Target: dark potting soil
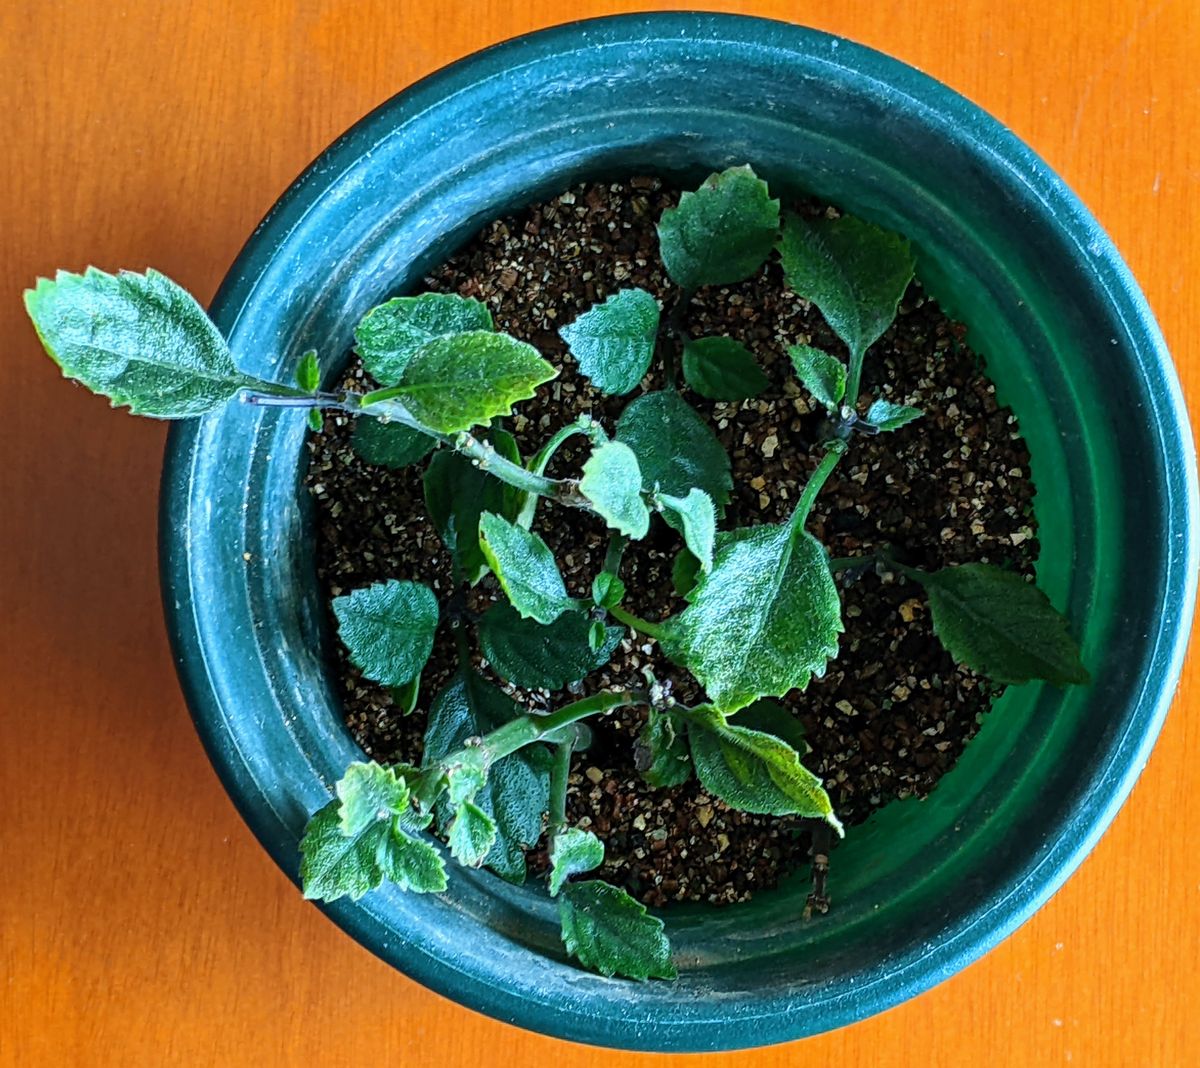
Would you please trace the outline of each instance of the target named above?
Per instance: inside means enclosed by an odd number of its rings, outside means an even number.
[[[922,409],[925,417],[891,434],[856,437],[817,501],[808,526],[836,558],[860,555],[890,544],[901,559],[926,568],[982,560],[1029,572],[1038,552],[1027,451],[1011,412],[999,406],[981,359],[964,345],[963,333],[914,282],[888,331],[867,355],[863,391]],[[823,777],[837,812],[849,829],[895,798],[926,795],[962,752],[1000,688],[953,662],[933,635],[921,590],[901,577],[871,568],[865,574],[839,573],[846,632],[825,676],[781,701],[802,720],[812,750],[803,762]],[[610,427],[631,397],[607,398],[582,379],[557,330],[621,287],[640,286],[670,307],[677,294],[659,261],[655,221],[679,196],[654,179],[636,178],[627,183],[587,184],[490,226],[425,281],[429,289],[475,297],[489,304],[499,328],[531,343],[563,370],[507,423],[527,457],[559,426],[586,411]],[[695,779],[676,789],[652,790],[636,773],[633,749],[645,712],[628,708],[593,724],[594,744],[574,760],[567,816],[598,834],[607,845],[603,875],[653,906],[675,900],[740,901],[809,862],[810,836],[801,820],[737,813],[704,792]],[[763,396],[739,403],[713,403],[685,390],[685,397],[710,422],[731,457],[735,485],[724,528],[785,520],[817,461],[823,415],[798,386],[785,346],[804,342],[846,356],[815,307],[786,290],[776,263],[743,284],[700,290],[685,313],[690,335],[727,334],[753,349],[772,385]],[[421,580],[447,595],[451,588],[449,557],[425,513],[419,466],[397,471],[368,465],[350,449],[350,419],[339,415],[311,440],[307,483],[317,504],[317,568],[327,599],[388,577]],[[442,627],[423,677],[417,711],[401,717],[384,688],[363,679],[339,646],[337,655],[347,724],[366,753],[379,761],[419,761],[428,707],[456,665],[453,641]],[[543,503],[535,527],[554,550],[572,596],[586,596],[603,559],[609,535],[596,516]],[[680,538],[657,520],[648,539],[630,544],[622,566],[631,611],[655,621],[681,609],[669,576]],[[611,664],[583,680],[582,692],[644,684],[642,668],[648,664],[684,704],[701,700],[694,680],[660,656],[652,640],[629,635]],[[557,708],[575,695],[507,689],[532,710]],[[549,474],[578,476],[582,448],[567,446],[555,456]],[[489,574],[470,595],[478,612],[502,594]],[[532,873],[547,866],[543,842],[528,853]],[[363,371],[353,362],[346,381],[363,389]],[[662,388],[657,366],[642,385]]]

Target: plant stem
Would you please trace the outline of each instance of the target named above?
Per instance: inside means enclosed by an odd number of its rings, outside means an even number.
[[[629,542],[629,536],[613,531],[610,535],[602,570],[615,576],[619,575],[623,554]]]
[[[664,633],[663,626],[643,619],[629,612],[619,605],[608,610],[612,616],[636,631],[660,641]]]
[[[561,742],[556,748],[550,773],[549,794],[549,815],[547,833],[548,839],[552,841],[566,823],[566,801],[569,772],[573,747],[572,741]]]
[[[849,406],[852,410],[856,411],[861,384],[865,350],[851,350],[850,357],[846,391],[844,397],[844,403]]]
[[[670,338],[670,343],[664,347],[663,365],[666,388],[676,389],[677,368],[676,361],[676,353],[681,354],[687,338],[683,328],[683,322],[689,305],[695,293],[695,289],[683,288],[671,310],[663,324],[663,335]]]
[[[838,462],[848,449],[844,441],[835,440],[827,443],[827,451],[805,487],[793,513],[791,523],[798,528],[804,524],[819,493]]]
[[[642,690],[623,690],[598,693],[567,705],[548,715],[524,715],[505,724],[483,737],[480,742],[486,761],[490,764],[526,746],[542,740],[561,728],[591,715],[608,712],[618,707],[649,703],[649,692]]]

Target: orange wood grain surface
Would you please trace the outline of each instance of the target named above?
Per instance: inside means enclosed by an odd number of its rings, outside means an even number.
[[[159,610],[154,523],[163,426],[110,413],[103,402],[65,384],[41,353],[19,304],[21,288],[58,266],[160,267],[206,300],[258,219],[307,162],[360,115],[422,75],[485,44],[570,18],[638,9],[638,4],[410,0],[108,0],[4,0],[0,5],[0,377],[5,393],[0,495],[0,1065],[316,1065],[641,1064],[666,1058],[621,1057],[528,1034],[470,1013],[391,972],[303,901],[242,825],[205,758],[178,691]],[[1136,792],[1092,857],[1037,917],[985,959],[923,997],[858,1026],[790,1046],[688,1063],[775,1066],[1184,1066],[1200,1062],[1200,734],[1194,658],[1162,737]],[[719,7],[808,23],[886,50],[949,83],[1005,121],[1067,179],[1113,235],[1159,315],[1195,412],[1200,412],[1200,7],[1195,0],[767,0]]]

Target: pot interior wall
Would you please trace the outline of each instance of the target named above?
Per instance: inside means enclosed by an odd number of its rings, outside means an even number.
[[[592,24],[496,49],[397,98],[351,132],[285,198],[248,247],[213,309],[240,359],[255,372],[288,380],[302,351],[314,346],[332,374],[349,346],[354,323],[373,303],[408,289],[488,220],[588,177],[652,172],[690,183],[727,164],[749,162],[782,193],[808,191],[910,236],[919,249],[919,277],[964,322],[1031,446],[1042,550],[1038,579],[1081,637],[1094,684],[1064,691],[1038,685],[1009,689],[957,766],[926,802],[895,803],[850,835],[835,857],[830,915],[803,923],[804,878],[734,908],[681,907],[666,914],[682,977],[678,984],[625,985],[583,973],[562,960],[554,908],[541,887],[514,888],[487,874],[455,869],[448,895],[423,898],[386,890],[328,911],[361,940],[412,975],[477,1008],[564,1036],[650,1049],[752,1045],[823,1029],[886,1006],[952,972],[1000,937],[1051,891],[1103,827],[1157,726],[1156,677],[1190,604],[1167,600],[1187,551],[1170,524],[1187,492],[1169,384],[1164,387],[1157,338],[1106,240],[1040,163],[969,105],[898,64],[825,36],[751,20],[662,16]],[[200,727],[234,797],[276,859],[294,875],[302,826],[356,752],[331,685],[301,474],[304,417],[236,408],[176,434],[164,508],[168,613],[187,614],[176,643]]]

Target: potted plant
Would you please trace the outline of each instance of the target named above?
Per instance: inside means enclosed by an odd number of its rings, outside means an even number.
[[[794,1037],[856,1018],[928,985],[1003,935],[1049,893],[1107,821],[1140,765],[1170,695],[1194,583],[1192,458],[1173,378],[1148,315],[1103,236],[1025,150],[957,98],[886,59],[790,26],[721,17],[639,16],[553,30],[459,64],[370,116],[283,199],[248,247],[208,319],[162,276],[64,276],[31,292],[30,313],[65,371],[146,415],[207,416],[174,432],[164,490],[164,591],[188,696],[220,772],[261,839],[306,885],[352,933],[419,978],[473,1006],[567,1037],[649,1048],[715,1048]],[[635,704],[647,711],[637,739],[641,771],[658,787],[690,777],[731,809],[809,817],[841,830],[827,786],[800,761],[805,746],[773,699],[805,685],[838,650],[838,572],[871,568],[926,589],[934,627],[956,659],[1008,683],[1042,677],[1060,685],[1011,689],[928,801],[887,806],[835,853],[835,910],[806,920],[803,905],[824,909],[828,847],[813,826],[813,894],[797,880],[738,909],[664,911],[668,929],[625,890],[587,876],[604,861],[600,837],[565,818],[569,763],[585,718]],[[921,414],[898,398],[859,396],[866,352],[888,326],[915,267],[923,284],[966,323],[1029,444],[1042,545],[1037,580],[1081,635],[1090,685],[1067,629],[1045,596],[1011,572],[976,564],[924,572],[904,544],[832,561],[805,526],[824,483],[861,436],[895,432]],[[489,426],[556,373],[529,344],[497,332],[485,304],[457,294],[406,295],[481,223],[589,177],[649,171],[694,189],[658,219],[662,263],[678,290],[666,308],[640,286],[621,287],[561,328],[579,375],[618,398],[659,374],[610,424],[589,417],[553,426],[524,461],[505,427]],[[403,467],[440,443],[422,481],[429,512],[449,554],[449,596],[402,575],[338,596],[332,605],[352,662],[403,711],[417,704],[440,620],[462,659],[430,709],[422,763],[364,761],[341,723],[300,475],[304,426],[292,407],[331,412],[384,417],[358,450]],[[814,437],[811,458],[780,523],[747,522],[716,532],[734,477],[676,386],[722,404],[761,393],[763,373],[746,347],[688,325],[693,292],[754,276],[777,245],[783,278],[844,344],[844,356],[801,337],[785,347]],[[535,521],[539,498],[597,519],[612,535],[584,598],[569,588]],[[631,611],[620,558],[652,531],[679,534],[674,580],[687,605],[649,618]],[[559,691],[605,666],[623,641],[629,667],[639,660],[622,628],[640,632],[652,668],[642,685],[606,686],[545,708],[520,708],[498,685]],[[496,879],[537,836],[547,808],[549,886],[558,899]],[[353,335],[378,389],[322,389]],[[1160,401],[1137,420],[1097,420],[1110,398],[1149,395]],[[548,475],[550,456],[572,438],[588,443],[573,477]],[[661,654],[687,672],[699,690],[685,703],[663,682]],[[518,92],[526,106],[519,121],[473,122]],[[849,213],[778,215],[804,193]],[[583,974],[566,956],[607,975],[679,977],[675,983],[636,984]],[[463,868],[449,868],[425,832],[434,818]],[[1110,576],[1129,558],[1151,579],[1115,588]],[[490,570],[493,595],[481,613],[469,591]],[[1097,511],[1093,502],[1116,491],[1131,509]],[[475,664],[466,626],[480,630]]]

